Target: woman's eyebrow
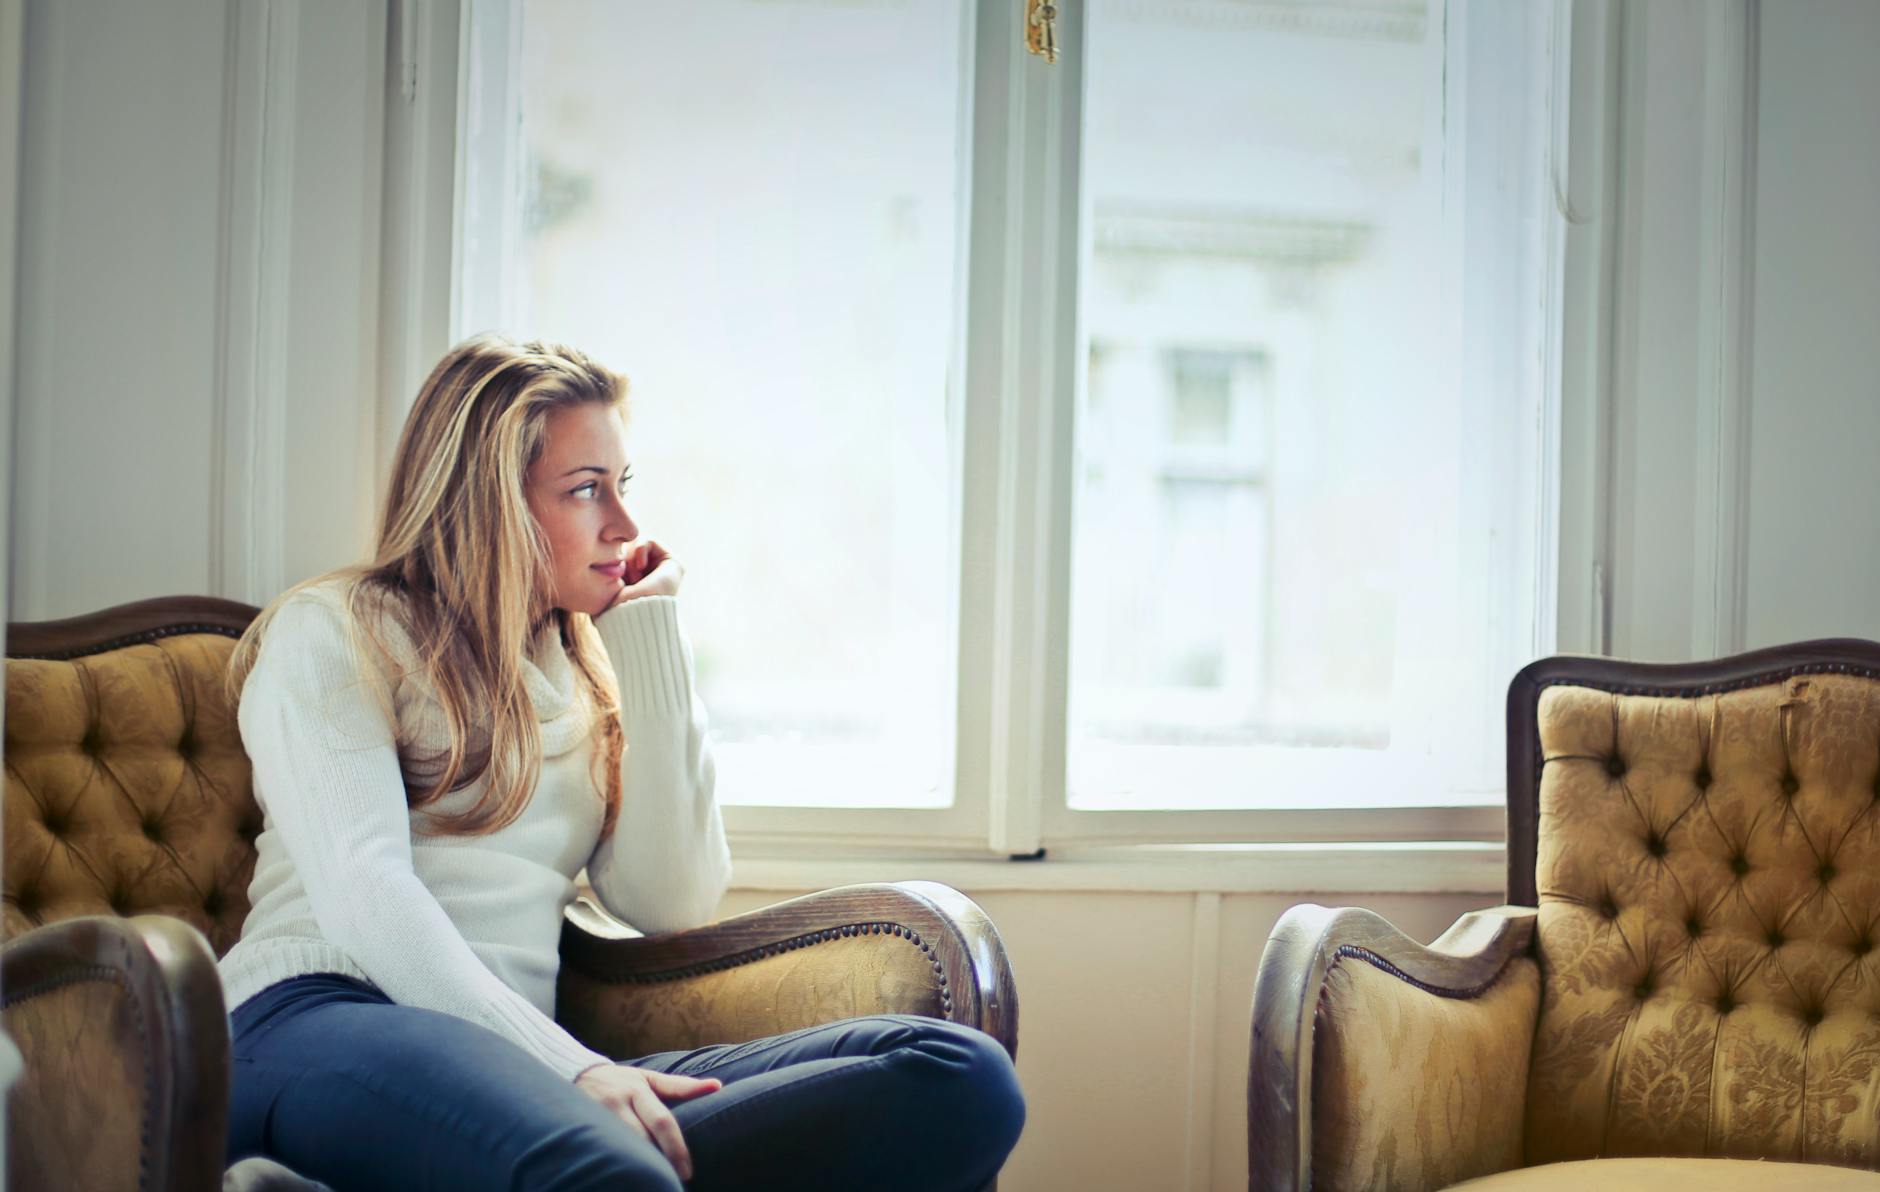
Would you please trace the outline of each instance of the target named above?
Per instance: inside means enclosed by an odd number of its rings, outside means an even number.
[[[570,476],[580,472],[586,472],[591,471],[606,476],[606,469],[597,465],[585,465],[571,469],[561,475],[563,477]],[[631,469],[631,464],[622,469],[623,474]]]

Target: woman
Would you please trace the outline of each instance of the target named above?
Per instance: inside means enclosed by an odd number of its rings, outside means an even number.
[[[452,349],[424,383],[401,434],[374,560],[304,582],[270,604],[237,645],[227,679],[265,818],[243,936],[220,963],[234,1031],[229,1161],[262,1154],[338,1189],[812,1188],[968,1189],[988,1181],[1016,1141],[1025,1108],[1008,1057],[985,1034],[909,1015],[859,1018],[755,1042],[614,1062],[570,1037],[553,1019],[560,922],[582,867],[606,908],[649,932],[705,923],[728,883],[729,862],[690,649],[678,616],[681,563],[636,526],[626,506],[625,380],[566,346],[481,336]]]

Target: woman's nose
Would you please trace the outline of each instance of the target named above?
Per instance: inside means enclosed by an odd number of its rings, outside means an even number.
[[[609,529],[623,541],[633,541],[639,537],[637,526],[622,500],[616,497],[613,501]]]

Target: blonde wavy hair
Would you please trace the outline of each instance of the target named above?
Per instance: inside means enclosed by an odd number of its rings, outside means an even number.
[[[416,811],[488,775],[488,788],[474,806],[456,816],[426,812],[423,831],[478,836],[500,830],[520,817],[538,781],[541,758],[540,724],[526,687],[521,664],[529,645],[552,618],[591,708],[595,787],[604,807],[602,839],[611,833],[618,814],[623,741],[617,683],[590,615],[552,607],[553,575],[549,545],[527,504],[525,478],[545,448],[547,417],[558,408],[597,402],[625,415],[627,380],[569,346],[485,334],[468,339],[446,353],[423,384],[403,426],[372,561],[342,567],[296,584],[269,603],[237,641],[224,678],[230,707],[236,707],[268,626],[282,605],[300,589],[343,578],[349,635],[357,648],[359,626],[399,678],[418,670],[434,692],[449,725],[449,748],[424,758],[409,757],[414,743],[399,736],[408,807]],[[415,646],[416,665],[400,668],[375,625],[389,613]],[[382,676],[368,676],[392,723],[397,723]],[[413,772],[437,776],[427,784],[410,780]]]

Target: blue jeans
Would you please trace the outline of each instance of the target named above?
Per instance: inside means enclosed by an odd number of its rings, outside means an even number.
[[[654,1144],[524,1050],[488,1029],[440,1012],[398,1005],[367,983],[334,973],[282,981],[247,1000],[232,1014],[233,1056],[229,1161],[262,1154],[341,1192],[371,1189],[681,1189],[681,1180]],[[1018,1138],[1026,1112],[1014,1070],[1002,1047],[980,1031],[932,1019],[889,1014],[849,1019],[745,1043],[662,1053],[621,1062],[644,1068],[724,1081],[722,1090],[671,1106],[695,1165],[692,1189],[865,1189],[960,1192],[980,1187],[995,1175]]]

